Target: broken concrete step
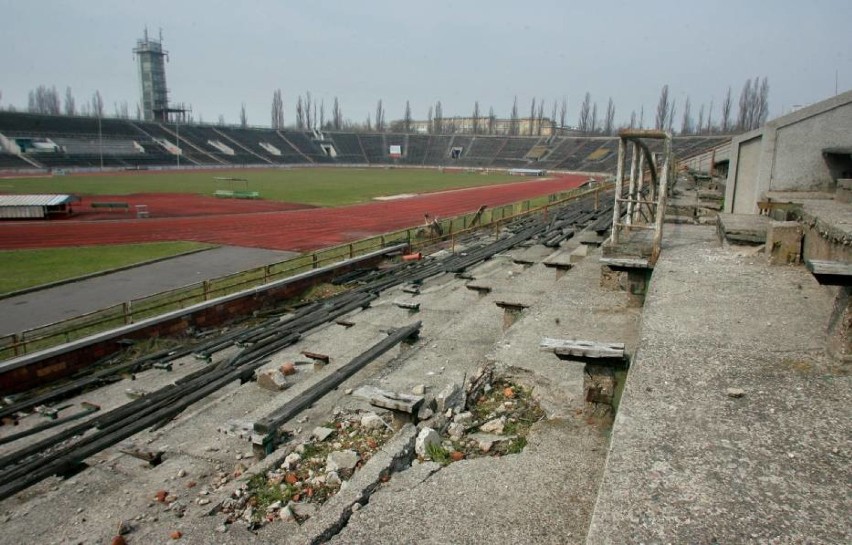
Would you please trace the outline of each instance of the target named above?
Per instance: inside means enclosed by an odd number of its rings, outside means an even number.
[[[754,215],[750,214],[737,214],[721,213],[719,216],[719,233],[722,238],[732,244],[744,244],[757,245],[766,243],[766,237],[770,219],[765,216]]]

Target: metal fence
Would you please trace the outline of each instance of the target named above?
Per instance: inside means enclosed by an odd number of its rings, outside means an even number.
[[[547,213],[548,208],[589,195],[599,196],[601,192],[609,189],[610,185],[600,185],[592,189],[580,188],[484,210],[477,221],[475,212],[440,220],[442,236],[432,236],[430,231],[420,226],[384,234],[298,256],[284,261],[229,275],[184,286],[171,290],[132,300],[75,317],[10,335],[0,336],[0,361],[76,340],[104,331],[248,289],[260,286],[304,272],[359,256],[389,246],[407,242],[414,252],[449,240],[455,246],[455,237],[486,226],[495,226],[518,217],[532,213]]]

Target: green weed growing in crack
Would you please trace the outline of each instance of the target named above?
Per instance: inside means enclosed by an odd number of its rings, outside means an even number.
[[[440,445],[436,443],[429,443],[426,448],[426,452],[431,460],[443,466],[448,465],[451,461],[449,452]]]

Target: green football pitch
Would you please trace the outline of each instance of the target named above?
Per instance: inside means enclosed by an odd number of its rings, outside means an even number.
[[[48,193],[94,195],[126,195],[136,193],[191,193],[211,196],[218,190],[258,192],[263,199],[320,206],[341,206],[367,201],[375,197],[411,193],[423,193],[455,188],[471,187],[521,181],[518,177],[502,173],[488,173],[468,171],[442,171],[435,169],[359,168],[282,168],[274,169],[206,171],[113,173],[12,179],[0,179],[0,193]]]

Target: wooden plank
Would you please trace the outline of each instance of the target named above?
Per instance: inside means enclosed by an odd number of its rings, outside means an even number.
[[[852,285],[852,263],[836,261],[822,260],[805,260],[806,267],[821,285],[842,286],[848,286]]]
[[[301,354],[310,359],[323,362],[323,363],[328,364],[330,360],[330,356],[305,350],[300,352]]]
[[[372,405],[391,410],[404,412],[410,414],[415,414],[424,400],[424,396],[419,396],[388,391],[371,386],[362,386],[354,391],[352,395],[366,400]]]
[[[410,310],[419,310],[421,304],[417,303],[405,302],[399,301],[395,301],[394,303],[397,307]]]
[[[623,359],[625,346],[624,343],[614,342],[602,342],[578,340],[568,340],[547,338],[543,338],[540,344],[540,350],[552,352],[558,356],[603,359]]]

